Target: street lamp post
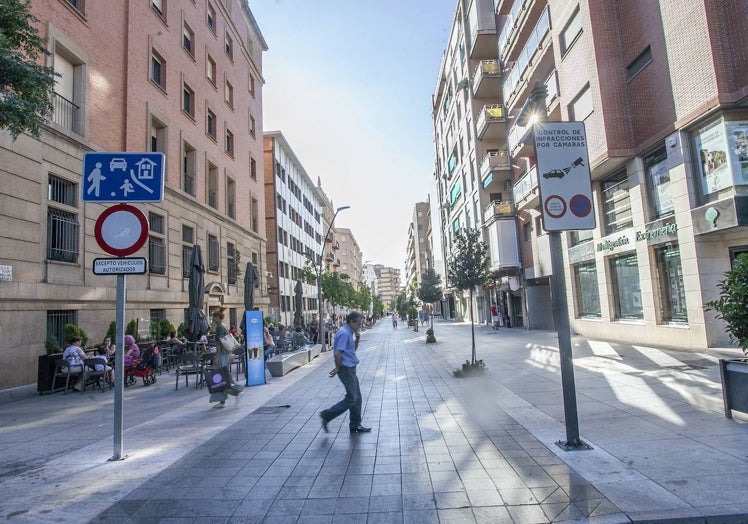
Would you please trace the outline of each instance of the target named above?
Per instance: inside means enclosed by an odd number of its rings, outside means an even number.
[[[316,263],[315,265],[317,280],[318,315],[319,333],[322,346],[321,352],[325,352],[327,349],[326,338],[326,326],[323,318],[322,285],[321,278],[322,278],[324,254],[327,238],[333,226],[336,217],[339,212],[350,208],[350,206],[342,206],[337,208],[331,220],[327,231],[323,239],[323,243],[318,266]]]

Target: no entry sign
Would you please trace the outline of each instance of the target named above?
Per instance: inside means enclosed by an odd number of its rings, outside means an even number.
[[[535,124],[535,140],[538,178],[542,205],[544,229],[550,231],[595,229],[595,216],[592,203],[592,194],[586,136],[583,122],[550,122]]]

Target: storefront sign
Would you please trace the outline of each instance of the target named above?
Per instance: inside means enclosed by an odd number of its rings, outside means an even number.
[[[691,216],[694,229],[694,234],[699,235],[724,231],[726,229],[748,225],[748,196],[736,196],[707,204],[691,211]]]
[[[668,240],[671,238],[664,239],[660,237],[674,235],[677,233],[677,224],[673,223],[668,223],[660,226],[656,225],[648,228],[643,231],[636,231],[636,241],[651,240],[653,239],[657,241],[652,243],[656,243]]]
[[[620,231],[601,239],[596,245],[596,252],[605,252],[606,255],[632,250],[635,242],[636,234],[634,230],[628,229],[630,230]]]

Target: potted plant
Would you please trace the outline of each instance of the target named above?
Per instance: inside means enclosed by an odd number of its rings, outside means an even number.
[[[735,410],[748,413],[748,254],[740,254],[736,259],[731,270],[726,273],[724,279],[718,283],[717,287],[720,292],[719,299],[705,303],[706,309],[716,311],[716,318],[725,322],[730,340],[738,345],[743,350],[744,358],[740,359],[720,359],[720,370],[722,383],[725,414],[726,418],[732,418],[731,410]]]

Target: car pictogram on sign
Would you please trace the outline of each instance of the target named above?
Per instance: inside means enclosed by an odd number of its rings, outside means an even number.
[[[566,173],[563,171],[558,169],[554,169],[548,172],[547,172],[542,175],[545,179],[554,178],[558,178],[560,179],[564,177]]]

